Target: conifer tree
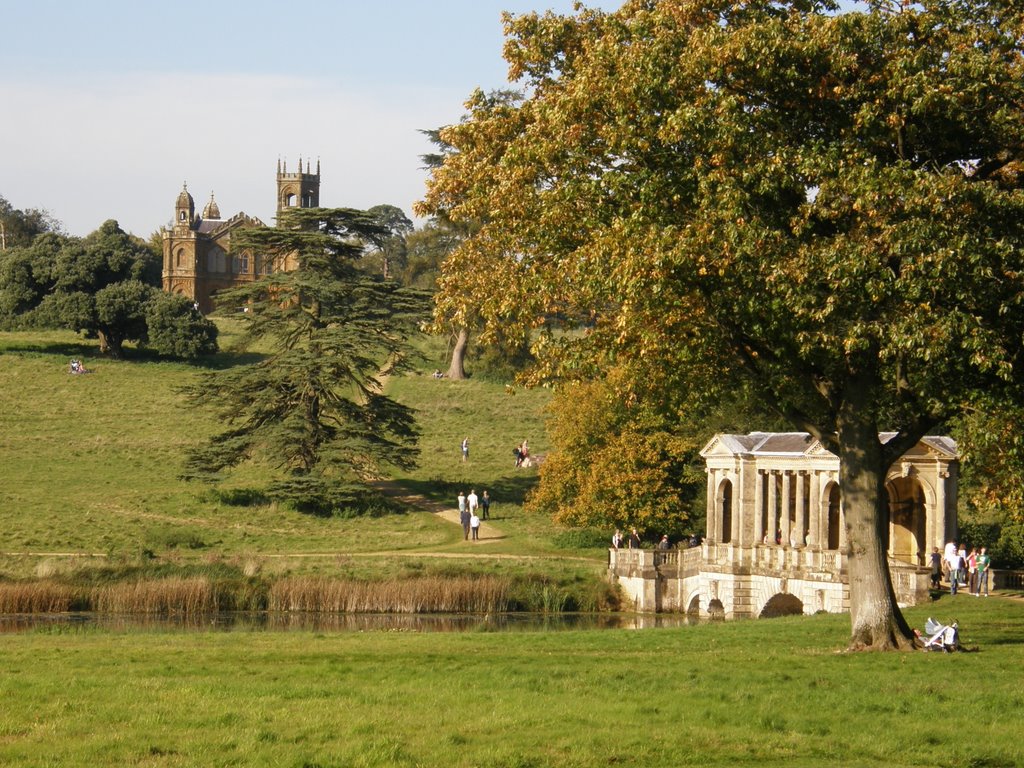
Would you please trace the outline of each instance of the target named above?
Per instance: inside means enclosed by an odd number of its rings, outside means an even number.
[[[206,374],[187,391],[193,404],[212,408],[228,427],[189,455],[184,476],[214,478],[223,470],[253,458],[265,459],[284,474],[267,489],[272,497],[291,501],[304,510],[324,513],[354,504],[364,495],[360,483],[374,476],[383,465],[410,467],[415,463],[417,431],[411,411],[381,392],[383,378],[405,367],[407,337],[427,315],[425,295],[365,274],[355,266],[368,241],[383,234],[373,216],[353,209],[286,209],[275,228],[244,229],[233,245],[283,265],[285,259],[297,260],[297,269],[278,271],[220,296],[220,306],[244,307],[245,346],[258,342],[268,353],[256,362]]]

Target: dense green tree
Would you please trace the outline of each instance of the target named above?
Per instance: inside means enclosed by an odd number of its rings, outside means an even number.
[[[52,276],[54,265],[61,250],[72,245],[75,240],[59,234],[47,233],[35,239],[31,245],[12,248],[0,253],[0,315],[7,319],[16,318],[30,312],[38,306],[53,285]]]
[[[69,328],[99,339],[101,352],[120,359],[125,341],[147,342],[149,333],[148,319],[158,320],[157,349],[163,353],[186,358],[215,349],[216,329],[210,321],[195,317],[190,303],[168,302],[160,290],[160,259],[158,253],[144,242],[122,231],[115,220],[104,223],[97,231],[82,239],[51,233],[37,236],[29,246],[12,249],[0,255],[0,312],[9,318],[18,317],[27,324]],[[171,333],[183,334],[172,342]]]
[[[19,247],[29,246],[37,236],[47,232],[62,233],[62,225],[45,210],[35,209],[19,210],[14,208],[7,200],[0,196],[0,252]]]
[[[214,409],[228,428],[190,453],[185,476],[215,479],[221,471],[258,456],[283,470],[283,479],[269,488],[271,495],[323,513],[354,502],[361,492],[361,482],[375,475],[383,465],[411,466],[415,463],[417,430],[410,410],[381,393],[381,379],[404,367],[407,338],[427,316],[426,296],[368,275],[356,267],[364,243],[385,233],[372,215],[349,209],[290,209],[282,214],[277,228],[244,230],[236,245],[278,259],[295,253],[299,266],[225,293],[226,306],[246,306],[244,344],[257,342],[270,353],[257,362],[203,375],[188,391],[193,403]]]
[[[414,228],[412,222],[401,209],[391,205],[384,204],[370,207],[367,212],[380,228],[381,233],[370,235],[369,247],[363,255],[362,263],[372,265],[374,271],[378,273],[386,280],[394,279],[404,268],[406,263],[406,240]]]
[[[218,326],[195,309],[193,301],[184,296],[158,291],[149,300],[145,309],[145,318],[147,338],[147,346],[163,355],[188,360],[196,359],[217,352]]]
[[[470,102],[471,117],[441,134],[456,149],[433,174],[424,208],[486,223],[445,262],[441,302],[470,297],[492,327],[545,328],[553,316],[585,333],[540,334],[537,377],[572,378],[583,360],[634,360],[691,374],[693,385],[734,380],[840,456],[851,595],[851,648],[910,646],[911,633],[897,606],[883,548],[889,521],[884,480],[892,463],[927,433],[963,410],[981,390],[999,398],[1017,396],[1022,371],[1024,203],[1020,175],[1024,158],[1023,12],[1015,2],[868,2],[867,11],[836,15],[834,2],[630,1],[613,14],[582,10],[572,17],[530,15],[506,21],[511,76],[526,79],[530,96],[515,105],[495,105],[478,93]]]

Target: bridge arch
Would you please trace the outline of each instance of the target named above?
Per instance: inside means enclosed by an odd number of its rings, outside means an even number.
[[[685,611],[688,616],[699,616],[701,611],[699,592],[691,595],[689,599],[686,603],[686,607]]]
[[[773,618],[790,615],[802,615],[804,612],[804,606],[801,600],[794,595],[787,593],[775,593],[765,604],[759,614],[759,618]]]

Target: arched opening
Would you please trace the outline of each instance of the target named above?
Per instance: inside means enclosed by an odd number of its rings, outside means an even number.
[[[901,476],[887,483],[886,487],[889,498],[891,540],[887,543],[888,552],[895,558],[906,562],[922,565],[925,545],[926,502],[924,490],[920,482],[914,476]]]
[[[700,611],[700,600],[699,595],[695,595],[690,601],[686,609],[686,614],[689,616],[699,615]]]
[[[708,613],[711,618],[716,618],[721,619],[725,617],[725,611],[723,603],[718,599],[716,598],[709,601],[708,608]]]
[[[282,198],[282,203],[283,207],[295,207],[297,198],[295,194],[286,191]]]
[[[731,540],[732,514],[732,483],[728,480],[724,480],[720,486],[719,491],[719,504],[721,525],[720,532],[720,541],[728,544]]]
[[[803,615],[803,604],[795,595],[779,593],[769,599],[762,610],[759,615],[760,618],[774,618],[782,616],[797,615]]]
[[[826,490],[827,506],[827,548],[833,550],[839,549],[840,545],[840,528],[841,524],[840,503],[840,493],[838,484],[834,483],[830,483]]]

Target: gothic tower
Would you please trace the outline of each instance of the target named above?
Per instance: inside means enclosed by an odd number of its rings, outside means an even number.
[[[319,207],[320,175],[320,164],[318,159],[315,174],[310,173],[310,165],[307,158],[305,172],[303,172],[302,161],[300,156],[298,166],[298,172],[289,173],[287,169],[287,161],[283,166],[279,158],[277,173],[277,214],[290,207],[312,208]]]

